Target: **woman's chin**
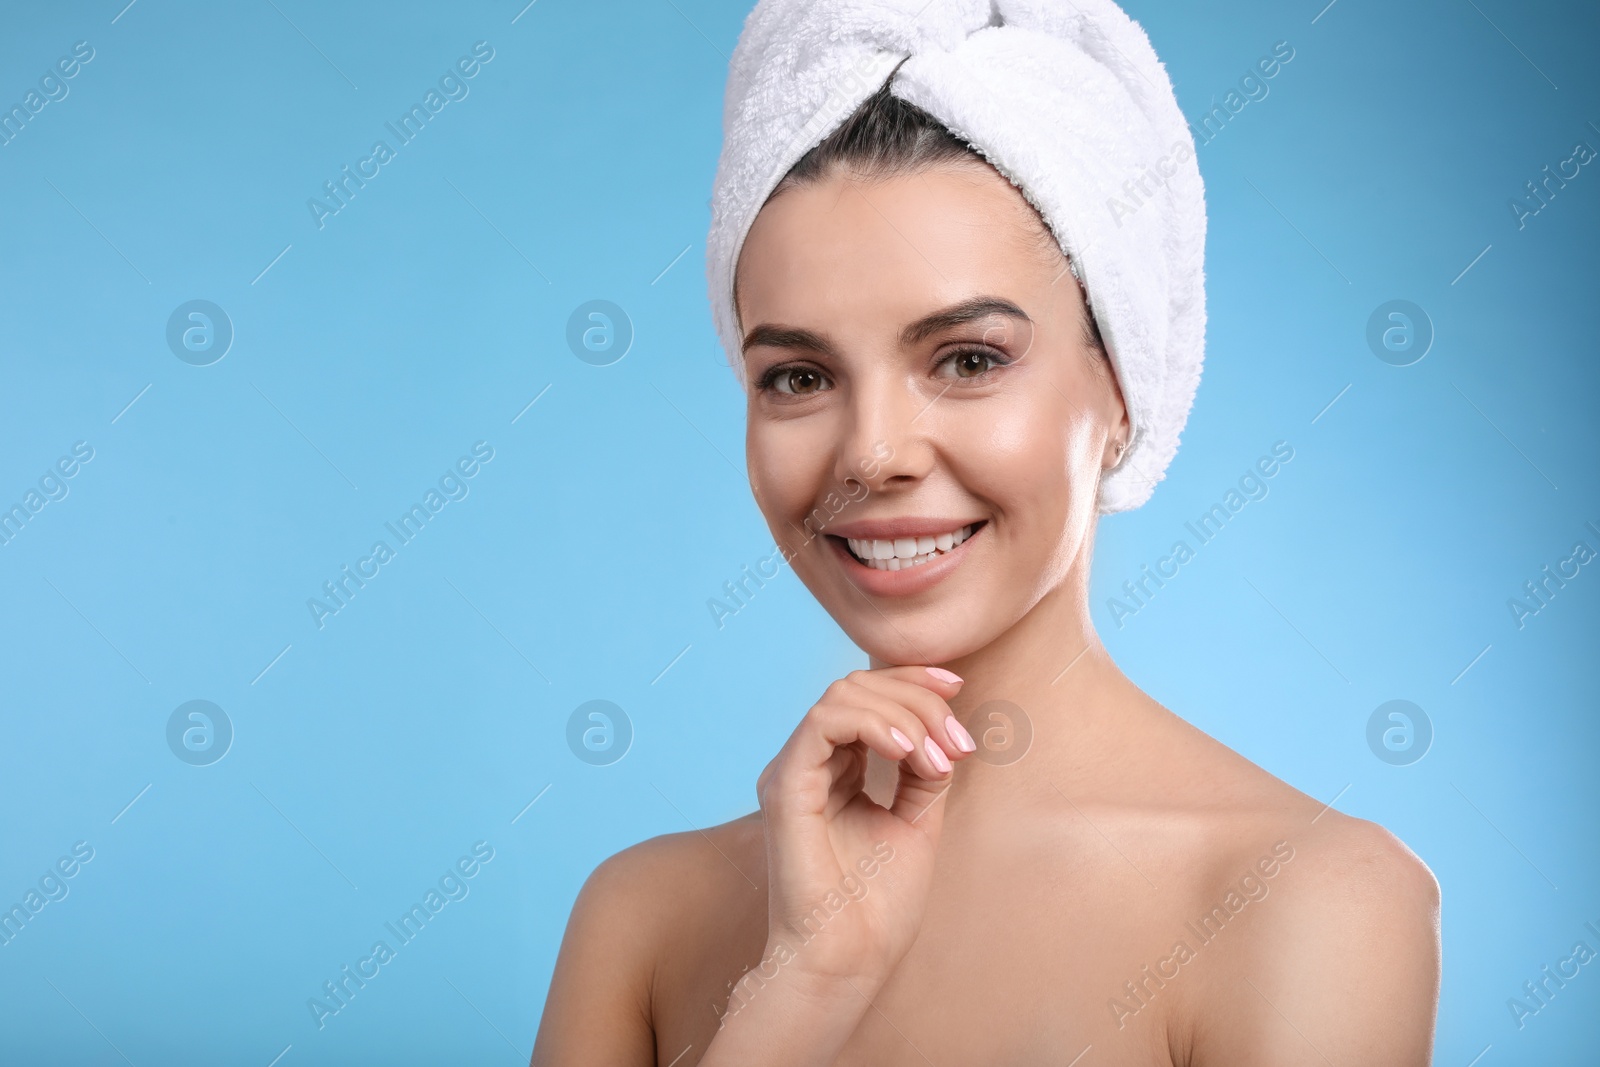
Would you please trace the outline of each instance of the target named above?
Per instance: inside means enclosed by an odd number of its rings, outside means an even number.
[[[969,624],[953,630],[948,626],[930,624],[926,626],[908,625],[899,621],[890,627],[881,617],[875,621],[860,616],[840,622],[842,627],[853,642],[876,663],[887,665],[902,665],[911,664],[934,665],[956,661],[981,649],[988,642],[975,634]]]

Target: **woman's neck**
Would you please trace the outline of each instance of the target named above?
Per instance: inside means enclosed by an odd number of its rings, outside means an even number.
[[[957,774],[952,798],[966,806],[991,796],[1010,795],[1025,781],[1038,784],[1041,775],[1063,787],[1104,763],[1133,725],[1141,693],[1109,657],[1094,628],[1087,605],[1086,582],[1075,575],[1048,593],[1019,621],[992,642],[966,656],[940,664],[965,679],[961,692],[950,702],[952,710],[980,743],[979,759],[988,747],[983,732],[998,729],[992,738],[1027,744],[1021,756],[1001,750],[985,762],[1002,767],[1016,765],[1021,774]],[[878,781],[892,783],[894,773],[885,760],[877,769]],[[873,658],[873,668],[888,665]]]

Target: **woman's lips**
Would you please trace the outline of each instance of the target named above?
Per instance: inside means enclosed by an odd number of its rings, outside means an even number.
[[[860,561],[878,570],[894,571],[925,564],[952,550],[967,539],[976,528],[977,522],[952,530],[938,533],[890,538],[864,539],[844,537],[852,553]]]
[[[971,551],[970,545],[987,526],[987,520],[983,520],[963,528],[966,536],[957,543],[953,535],[950,549],[940,549],[938,537],[931,552],[918,552],[908,560],[895,556],[900,565],[898,570],[882,569],[870,565],[857,558],[846,538],[836,535],[827,535],[827,540],[850,580],[869,595],[890,597],[914,595],[931,587],[949,575]],[[912,546],[897,546],[913,551]],[[917,540],[912,537],[895,540]]]

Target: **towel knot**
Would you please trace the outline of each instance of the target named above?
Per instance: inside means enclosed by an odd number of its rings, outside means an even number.
[[[853,39],[899,55],[918,55],[933,51],[948,52],[957,48],[973,33],[991,24],[998,24],[992,0],[875,0],[869,3],[829,0],[817,7],[831,7],[833,11],[813,13],[837,27],[840,39]]]

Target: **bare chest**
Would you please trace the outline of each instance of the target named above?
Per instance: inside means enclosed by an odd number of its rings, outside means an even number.
[[[842,1067],[925,1067],[929,1064],[1171,1065],[1169,1026],[1184,999],[1179,981],[1151,979],[1148,967],[1168,954],[1169,945],[1163,903],[1137,872],[1121,862],[1006,866],[948,872],[935,883],[917,942],[867,1008],[835,1063]],[[744,899],[719,902],[719,921],[658,971],[655,1006],[658,1064],[686,1067],[698,1062],[725,1019],[776,988],[784,980],[783,965],[761,958],[766,938],[765,898],[754,892]]]

